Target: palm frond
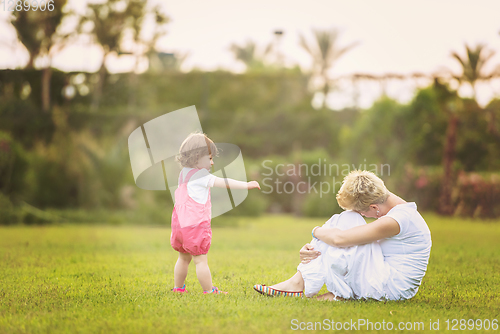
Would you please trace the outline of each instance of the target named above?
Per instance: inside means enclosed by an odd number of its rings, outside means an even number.
[[[466,60],[462,59],[462,58],[458,53],[454,52],[453,51],[451,55],[461,63],[462,67],[466,68]]]
[[[313,58],[315,57],[315,53],[312,49],[307,42],[305,38],[302,34],[299,34],[299,43],[302,48],[310,54]]]
[[[491,76],[491,74],[484,74],[484,67],[486,63],[490,60],[495,53],[493,50],[487,50],[485,44],[479,44],[474,47],[465,44],[466,54],[465,58],[461,56],[456,52],[452,52],[452,57],[459,61],[462,68],[462,76],[459,82],[469,82],[473,87],[477,80],[481,80]]]
[[[230,47],[230,49],[233,53],[236,59],[242,62],[246,65],[248,66],[255,60],[256,54],[256,46],[255,42],[251,41],[247,41],[245,45],[241,45],[233,44]]]
[[[339,59],[340,58],[346,53],[351,50],[358,45],[359,45],[359,42],[353,42],[353,43],[338,50],[334,53],[331,54],[332,59],[331,60],[332,63]]]

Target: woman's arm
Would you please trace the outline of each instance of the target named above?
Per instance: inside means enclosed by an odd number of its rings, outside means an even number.
[[[254,181],[246,182],[238,181],[233,179],[227,178],[222,178],[216,177],[214,183],[214,187],[226,188],[237,189],[252,189],[256,188],[260,189],[258,182]]]
[[[314,236],[320,240],[332,246],[339,247],[347,247],[365,244],[397,235],[400,231],[400,227],[396,220],[390,217],[382,217],[374,222],[361,226],[354,227],[346,230],[342,230],[335,228],[326,228],[320,227],[315,229]]]

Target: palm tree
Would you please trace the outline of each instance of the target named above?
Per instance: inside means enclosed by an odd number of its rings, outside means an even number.
[[[240,61],[246,65],[247,70],[260,69],[265,68],[264,62],[264,58],[270,53],[272,49],[272,44],[268,45],[262,54],[257,53],[257,44],[253,41],[249,40],[243,45],[231,44],[230,49],[234,55],[237,60]]]
[[[451,215],[453,212],[452,200],[451,199],[453,183],[453,165],[455,160],[456,150],[456,146],[458,131],[458,126],[460,122],[460,114],[464,109],[463,104],[456,91],[450,90],[448,86],[442,83],[435,77],[434,84],[434,88],[440,108],[447,116],[448,120],[442,163],[443,169],[443,174],[439,204],[439,213],[446,215]]]
[[[474,99],[476,99],[476,83],[479,81],[491,78],[491,74],[487,76],[484,72],[485,65],[488,61],[496,53],[491,50],[487,50],[485,44],[479,44],[474,48],[465,45],[466,51],[466,56],[464,57],[460,56],[457,52],[452,52],[452,56],[459,62],[462,68],[462,74],[458,76],[453,76],[461,83],[468,82],[473,89]]]
[[[299,35],[300,41],[300,45],[310,54],[313,59],[313,76],[321,78],[322,82],[322,89],[324,96],[322,107],[325,107],[326,97],[330,89],[328,74],[328,71],[332,68],[336,61],[348,51],[359,43],[353,43],[349,45],[342,47],[339,46],[339,37],[340,33],[336,28],[328,30],[312,30],[315,38],[315,43],[309,44],[302,34]]]
[[[477,97],[476,82],[488,80],[494,77],[495,73],[484,73],[484,68],[486,64],[496,52],[492,50],[488,50],[484,44],[479,44],[474,48],[465,45],[466,53],[465,57],[460,56],[457,52],[452,52],[452,56],[459,62],[462,68],[462,75],[454,75],[454,78],[458,80],[461,85],[463,82],[469,83],[473,91],[473,97],[475,101]],[[495,125],[495,119],[494,108],[486,108],[485,112],[486,112],[488,120],[488,131],[496,135],[497,131]]]
[[[451,201],[451,196],[453,184],[453,171],[452,169],[455,159],[456,146],[458,133],[458,126],[460,122],[461,114],[465,109],[462,101],[456,92],[451,91],[446,85],[441,84],[436,80],[434,84],[435,89],[438,94],[438,99],[442,110],[448,115],[448,123],[442,164],[443,166],[443,177],[440,198],[440,212],[443,214],[453,214],[453,207]],[[484,67],[488,60],[493,56],[494,52],[486,50],[485,45],[479,44],[474,48],[465,45],[466,52],[466,56],[462,57],[456,52],[452,52],[452,56],[462,65],[462,75],[452,75],[460,84],[469,83],[473,91],[474,100],[476,100],[476,82],[489,79],[493,76],[484,73]],[[494,124],[490,123],[490,131]],[[495,122],[492,116],[490,122]]]

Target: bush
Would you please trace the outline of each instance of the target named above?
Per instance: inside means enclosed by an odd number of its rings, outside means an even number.
[[[13,205],[10,200],[7,196],[1,193],[0,194],[0,225],[8,225],[16,223],[20,220],[15,210]]]
[[[320,195],[318,194],[309,194],[306,199],[304,204],[303,211],[303,215],[309,217],[330,217],[334,214],[343,212],[343,210],[338,204],[336,197],[336,193],[328,192],[330,193]]]
[[[500,217],[500,175],[496,174],[482,176],[476,173],[468,173],[462,172],[459,175],[456,187],[454,191],[455,215],[479,218],[493,218]]]
[[[463,217],[486,218],[495,218],[500,217],[500,175],[496,173],[492,173],[481,175],[477,173],[467,173],[463,171],[460,172],[452,190],[452,203],[454,207],[454,215]],[[405,174],[398,180],[391,180],[392,184],[396,184],[397,193],[407,200],[416,202],[420,211],[438,211],[440,200],[442,177],[442,171],[440,167],[415,167],[408,164],[405,168]]]
[[[79,203],[78,200],[78,187],[77,183],[78,179],[67,169],[66,163],[57,158],[51,158],[39,155],[35,155],[31,161],[30,182],[30,195],[27,200],[37,207],[47,208],[48,207],[58,208],[69,207],[77,207]]]
[[[21,145],[14,141],[8,133],[0,131],[0,192],[1,192],[12,199],[16,199],[22,195],[25,184],[25,176],[28,166],[26,154]]]
[[[262,194],[258,190],[249,190],[248,196],[242,203],[232,210],[224,214],[224,216],[247,216],[256,217],[262,215],[266,211],[268,204],[266,200]]]
[[[441,191],[442,175],[442,171],[441,167],[417,167],[407,164],[405,167],[405,171],[399,180],[391,180],[391,183],[396,185],[397,193],[399,195],[408,201],[416,202],[419,211],[438,211],[439,201]]]

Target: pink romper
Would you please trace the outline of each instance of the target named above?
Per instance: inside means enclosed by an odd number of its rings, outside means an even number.
[[[182,181],[182,171],[179,176],[179,185],[175,192],[175,203],[172,215],[171,226],[172,231],[170,241],[173,248],[177,251],[183,253],[188,253],[192,255],[198,255],[207,254],[210,248],[212,235],[211,226],[211,207],[210,188],[206,204],[201,204],[197,202],[189,196],[187,186],[190,179],[200,169],[191,169]]]

